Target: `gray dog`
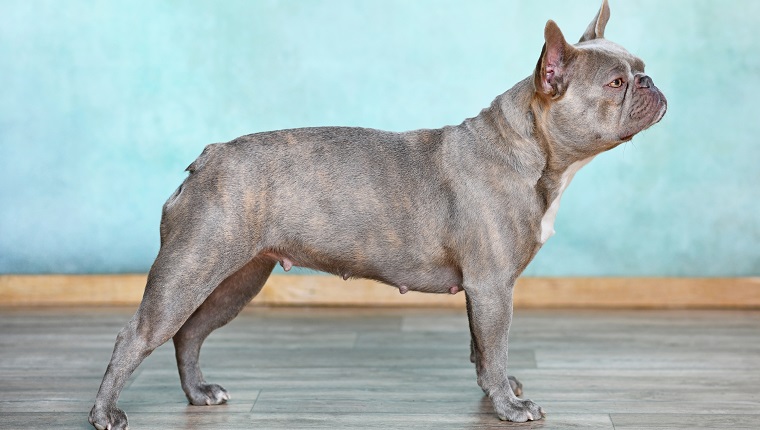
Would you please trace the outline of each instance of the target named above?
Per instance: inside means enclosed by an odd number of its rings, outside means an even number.
[[[251,134],[226,143],[209,145],[188,168],[189,175],[164,205],[160,230],[161,248],[149,274],[142,304],[120,334],[88,420],[98,429],[126,429],[127,415],[115,405],[126,381],[144,358],[165,341],[173,339],[183,389],[192,405],[223,404],[230,396],[220,385],[206,383],[199,367],[199,350],[207,335],[232,320],[261,289],[275,265],[307,267],[349,278],[370,278],[405,291],[451,294],[465,291],[471,335],[471,358],[477,369],[477,380],[501,419],[518,422],[541,419],[545,413],[535,402],[518,398],[522,385],[506,373],[514,282],[551,234],[561,196],[576,172],[598,154],[615,147],[659,121],[666,112],[666,100],[644,72],[644,63],[620,46],[602,38],[610,12],[606,0],[577,45],[569,45],[553,20],[545,26],[545,44],[533,75],[516,84],[475,117],[455,126],[398,133],[359,128],[306,128]]]

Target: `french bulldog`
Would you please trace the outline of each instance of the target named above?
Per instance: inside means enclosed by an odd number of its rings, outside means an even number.
[[[88,419],[97,429],[127,429],[127,415],[115,405],[126,381],[146,356],[169,339],[173,339],[182,387],[192,405],[216,405],[231,398],[223,387],[206,382],[199,366],[199,350],[209,333],[231,321],[260,290],[277,263],[287,270],[296,265],[351,278],[371,278],[397,288],[402,295],[408,291],[448,294],[464,291],[471,335],[471,358],[476,367],[477,382],[489,398],[499,419],[517,422],[542,419],[545,411],[534,402],[518,397],[523,386],[508,374],[508,335],[513,313],[513,289],[517,278],[554,231],[553,227],[562,194],[578,170],[598,154],[617,146],[664,118],[667,100],[644,72],[644,62],[603,36],[610,14],[606,0],[576,45],[568,44],[556,23],[548,20],[544,32],[545,42],[533,74],[499,96],[477,115],[455,126],[397,133],[364,128],[332,127],[294,129],[251,134],[226,143],[209,145],[188,168],[189,175],[163,206],[160,234],[161,244],[137,312],[117,336],[113,354]]]

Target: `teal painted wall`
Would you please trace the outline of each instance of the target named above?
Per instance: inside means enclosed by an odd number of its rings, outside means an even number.
[[[185,176],[183,170],[208,143],[226,141],[243,134],[274,129],[323,125],[349,125],[401,130],[457,124],[489,104],[494,97],[531,72],[540,52],[544,22],[555,19],[570,40],[577,40],[598,8],[600,0],[488,1],[399,0],[251,1],[169,1],[1,0],[0,11],[0,273],[98,273],[147,271],[159,247],[158,229],[161,205]],[[626,145],[600,156],[578,174],[563,199],[554,235],[528,269],[529,275],[734,276],[760,275],[760,120],[757,113],[757,84],[760,80],[760,2],[752,0],[612,0],[612,16],[606,35],[646,60],[647,70],[669,99],[670,109],[663,122]]]

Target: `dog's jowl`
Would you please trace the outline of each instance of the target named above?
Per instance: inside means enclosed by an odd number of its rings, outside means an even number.
[[[471,354],[479,384],[490,399],[499,418],[519,422],[542,419],[544,412],[536,403],[519,397],[523,386],[507,373],[508,333],[512,317],[512,297],[515,280],[552,233],[561,196],[576,172],[596,155],[631,139],[634,135],[658,122],[666,112],[666,100],[644,71],[644,63],[622,47],[603,38],[610,11],[606,1],[577,44],[569,44],[554,21],[546,23],[544,46],[532,75],[499,96],[479,114],[455,126],[398,133],[361,128],[328,127],[284,130],[246,135],[227,143],[210,145],[188,168],[189,175],[163,206],[160,251],[149,273],[144,297],[136,313],[120,334],[88,420],[99,429],[126,429],[127,415],[115,405],[123,386],[142,360],[161,344],[173,339],[183,389],[193,405],[211,405],[226,402],[230,397],[223,387],[205,381],[198,363],[200,347],[209,333],[229,322],[259,292],[277,262],[286,270],[297,265],[343,276],[378,280],[400,290],[447,294],[465,293],[471,333]]]

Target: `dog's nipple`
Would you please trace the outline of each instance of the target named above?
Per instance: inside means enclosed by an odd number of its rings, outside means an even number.
[[[347,280],[350,276],[351,275],[347,272],[344,272],[341,276],[343,280]]]
[[[400,294],[406,294],[409,290],[410,289],[406,286],[403,285],[399,287],[399,290]]]
[[[283,258],[281,262],[280,261],[281,265],[286,272],[290,270],[292,268],[293,264],[288,258]]]
[[[453,295],[459,293],[457,292],[462,291],[461,287],[457,285],[456,285],[449,287],[449,293]]]

